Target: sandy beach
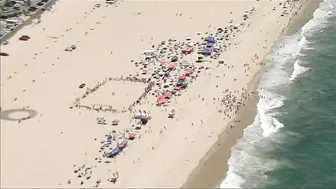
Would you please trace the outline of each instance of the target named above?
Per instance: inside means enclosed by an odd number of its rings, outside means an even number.
[[[230,149],[244,128],[253,118],[253,108],[258,96],[255,92],[259,74],[265,69],[263,59],[271,49],[274,43],[286,30],[293,16],[300,8],[303,2],[267,1],[125,1],[106,6],[105,1],[78,1],[60,0],[48,11],[42,15],[41,22],[36,21],[25,27],[9,40],[9,44],[1,46],[1,51],[10,55],[1,59],[1,187],[182,187],[203,187],[191,177],[201,168],[199,164],[211,148],[226,146],[225,158],[230,157]],[[205,38],[211,34],[216,38],[215,46],[218,50],[217,57],[202,57],[203,62],[197,63],[200,57],[196,52],[201,49]],[[158,100],[165,90],[176,87],[173,83],[166,88],[164,80],[168,83],[187,82],[185,89],[178,87],[176,94],[165,96],[161,106],[157,106]],[[124,140],[128,141],[126,148],[113,158],[106,158],[107,154]],[[143,52],[149,49],[158,49],[160,56],[145,60]],[[146,111],[146,123],[140,124],[132,117],[140,111]],[[192,48],[193,52],[183,56],[181,52],[185,48]],[[31,39],[24,41],[17,40],[21,35],[29,35]],[[116,171],[119,175],[115,183],[111,182],[111,177]],[[125,135],[135,134],[134,140],[125,140]],[[106,124],[97,124],[97,120],[102,118],[106,120]],[[176,112],[173,118],[167,118],[172,109]],[[203,183],[207,186],[214,184],[215,180]],[[234,122],[248,123],[238,127]],[[218,142],[219,136],[228,140],[221,140],[224,144]],[[171,61],[175,55],[179,60]],[[119,123],[112,126],[114,120]],[[249,107],[250,111],[243,107]]]

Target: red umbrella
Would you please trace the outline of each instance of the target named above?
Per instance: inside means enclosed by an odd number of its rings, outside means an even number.
[[[186,75],[182,74],[184,75],[179,76],[179,80],[185,80],[186,79]]]
[[[187,69],[186,75],[188,75],[192,74],[194,70],[193,69],[189,69],[188,71]]]
[[[147,69],[143,69],[142,72],[142,74],[147,74],[148,70]]]
[[[133,140],[135,138],[136,134],[137,133],[130,133],[129,135],[129,139]]]
[[[116,119],[112,121],[112,125],[118,125],[119,124],[119,120],[116,120]]]
[[[177,91],[181,89],[181,88],[177,86],[173,88],[175,89],[173,90],[177,90]]]
[[[21,37],[27,38],[29,39],[31,38],[27,35],[22,35]]]
[[[161,64],[163,64],[163,65],[168,63],[166,61],[162,61]]]
[[[173,64],[171,64],[167,67],[170,69],[175,69],[177,67]]]
[[[163,96],[159,96],[157,100],[157,104],[160,105],[164,104],[166,101],[165,102],[165,97]]]
[[[161,105],[165,103],[165,100],[163,99],[161,100],[160,100],[156,103],[159,105]]]
[[[170,92],[166,92],[164,96],[166,97],[164,98],[170,98],[172,94]]]

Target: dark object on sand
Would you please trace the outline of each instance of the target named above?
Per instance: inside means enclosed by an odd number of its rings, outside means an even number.
[[[9,54],[4,52],[0,52],[0,56],[9,56]]]
[[[147,124],[148,120],[148,118],[146,118],[142,117],[141,119],[140,117],[140,120],[143,125]]]
[[[87,85],[84,83],[80,85],[79,88],[81,89],[85,87]]]
[[[179,57],[176,56],[172,57],[171,61],[174,62],[175,62],[179,59],[177,58]]]
[[[26,41],[30,39],[30,37],[26,35],[22,35],[19,39],[19,40]]]

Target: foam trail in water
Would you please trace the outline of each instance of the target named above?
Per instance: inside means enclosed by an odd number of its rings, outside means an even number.
[[[293,80],[298,76],[302,74],[308,70],[310,69],[308,68],[307,68],[303,66],[302,67],[299,63],[299,60],[296,60],[294,64],[294,70],[292,74],[290,79],[291,81]]]

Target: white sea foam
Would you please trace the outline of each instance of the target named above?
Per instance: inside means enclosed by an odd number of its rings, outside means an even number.
[[[282,106],[285,97],[276,93],[276,89],[283,85],[288,84],[300,75],[309,69],[301,65],[304,63],[300,58],[302,49],[310,48],[310,42],[305,38],[322,31],[327,22],[327,18],[331,15],[336,15],[336,0],[325,0],[314,13],[314,18],[305,25],[300,32],[293,36],[283,38],[279,43],[269,58],[269,63],[268,71],[263,74],[258,92],[261,97],[257,106],[258,113],[253,124],[249,125],[244,131],[244,136],[238,140],[237,144],[233,147],[231,156],[228,162],[229,169],[225,178],[219,188],[234,188],[257,187],[261,187],[269,181],[266,175],[267,172],[284,163],[285,162],[276,162],[275,160],[264,157],[262,151],[271,147],[271,141],[279,139],[280,134],[274,135],[280,128],[285,126],[281,122],[276,119],[277,114],[276,109]]]
[[[301,66],[299,62],[301,61],[297,60],[296,60],[294,64],[294,70],[290,78],[290,80],[293,80],[298,76],[302,74],[311,68],[307,68],[303,66]]]

